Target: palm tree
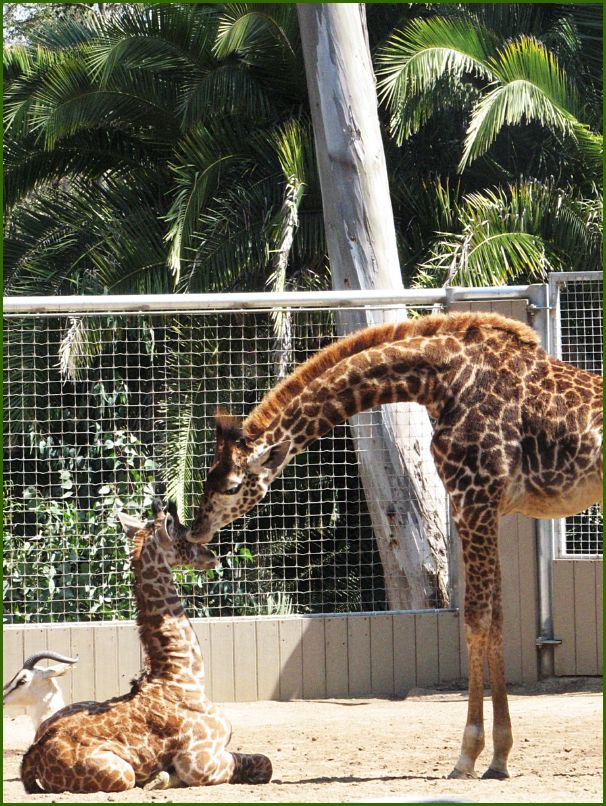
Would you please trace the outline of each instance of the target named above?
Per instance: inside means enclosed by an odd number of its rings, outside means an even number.
[[[299,38],[293,6],[269,4],[122,5],[112,15],[89,10],[68,14],[32,33],[35,43],[5,49],[5,185],[6,245],[5,286],[10,293],[31,293],[42,284],[51,293],[78,293],[265,288],[271,274],[279,285],[300,286],[307,280],[328,285],[319,187],[315,168]],[[458,220],[468,194],[489,190],[503,200],[518,182],[545,182],[571,204],[586,198],[590,217],[599,205],[598,137],[601,85],[599,8],[566,4],[489,6],[421,6],[368,9],[371,41],[379,41],[376,59],[391,137],[386,145],[403,272],[412,282],[421,263],[424,281],[431,280],[440,243],[467,236]],[[276,268],[277,237],[295,186],[297,205],[286,278]],[[513,270],[504,277],[533,277],[552,264],[520,245],[509,250]],[[467,273],[465,282],[485,282],[487,270]],[[285,170],[284,152],[305,157]],[[405,23],[384,37],[402,15]],[[438,177],[440,193],[430,201]]]
[[[5,289],[8,294],[123,293],[329,287],[321,204],[298,31],[293,5],[252,4],[72,4],[27,24],[21,42],[5,47]],[[600,260],[601,184],[595,160],[601,103],[601,31],[599,7],[564,4],[445,6],[391,4],[368,7],[369,34],[383,86],[385,144],[402,270],[408,283],[487,283],[535,278],[551,267],[593,267]],[[99,392],[79,386],[78,371],[103,356],[104,346],[119,340],[125,360],[118,386],[126,379],[141,416],[141,443],[149,447],[149,388],[128,369],[138,361],[136,348],[115,323],[74,320],[47,342],[61,360],[62,374],[42,407],[57,419],[57,432],[66,433],[55,392],[68,382],[85,410],[105,406]],[[198,399],[194,391],[171,408],[168,395],[161,404],[173,438],[165,457],[182,469],[177,492],[183,505],[195,499],[201,460],[194,449],[209,428],[196,414]],[[147,355],[168,354],[166,388],[178,380],[179,323],[145,333]],[[279,315],[270,330],[277,376],[291,360],[288,319]],[[32,331],[29,350],[14,353],[8,372],[42,371]],[[202,328],[188,335],[193,354],[201,356],[206,334]]]
[[[273,263],[275,224],[294,180],[297,189],[297,233],[289,273],[300,277],[303,267],[323,271],[321,212],[315,179],[295,16],[288,7],[198,5],[184,6],[123,6],[119,15],[101,19],[89,14],[39,31],[36,42],[42,49],[14,45],[5,52],[5,188],[8,249],[5,280],[10,293],[27,293],[39,280],[39,267],[44,262],[52,293],[121,291],[220,290],[240,287],[263,288]],[[283,154],[299,150],[305,158],[289,167],[305,172],[305,176],[284,176]],[[274,130],[282,124],[283,132],[279,143]]]
[[[5,51],[7,174],[7,291],[15,293],[72,293],[198,291],[326,285],[327,278],[320,200],[293,9],[276,6],[159,6],[123,6],[119,14],[100,19],[90,14],[44,28],[35,35],[40,48],[17,46]],[[79,380],[93,375],[107,345],[113,344],[125,359],[104,387],[128,396],[128,406],[142,412],[139,425],[130,423],[147,452],[153,448],[153,430],[167,422],[167,439],[160,452],[167,489],[178,498],[183,514],[198,497],[202,471],[199,444],[212,439],[206,414],[215,410],[207,389],[199,401],[199,386],[184,389],[178,348],[187,344],[196,358],[210,355],[204,321],[188,326],[170,318],[162,324],[152,320],[142,343],[165,376],[153,407],[154,422],[146,418],[151,392],[146,372],[137,369],[137,347],[127,333],[132,323],[74,320],[64,328],[62,341],[54,333],[50,350],[60,354],[63,379],[56,378],[43,408],[53,413],[47,429],[65,432],[64,417],[79,418],[56,404],[55,392],[74,388],[75,407],[90,414],[104,407],[98,392]],[[279,315],[272,326],[278,375],[298,356],[290,355],[288,318]],[[324,529],[335,514],[310,514],[310,527]],[[180,388],[178,406],[171,405],[171,384]],[[322,462],[317,461],[312,474],[322,480]],[[197,368],[200,380],[209,369],[203,361]],[[222,389],[231,382],[226,374],[217,379]],[[24,458],[28,446],[18,444],[15,450]],[[224,576],[219,585],[224,592],[230,584]],[[292,497],[296,479],[286,483]]]
[[[548,6],[488,6],[432,7],[389,35],[376,54],[380,93],[389,114],[388,127],[399,149],[396,155],[393,188],[400,214],[409,219],[408,237],[401,248],[413,282],[424,284],[446,283],[474,285],[534,280],[553,269],[601,266],[600,246],[601,210],[600,174],[602,142],[597,100],[602,92],[599,53],[601,11],[597,7],[558,5]],[[417,153],[430,155],[429,172],[419,184]]]

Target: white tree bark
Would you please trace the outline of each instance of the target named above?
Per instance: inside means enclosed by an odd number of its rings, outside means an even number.
[[[367,37],[364,6],[352,3],[298,4],[298,12],[322,193],[325,227],[334,289],[403,289],[383,147],[378,117],[376,90]],[[388,607],[395,610],[448,605],[447,529],[445,495],[430,453],[431,426],[425,409],[417,404],[397,404],[381,407],[379,423],[370,425],[368,414],[350,419],[366,497],[385,574]],[[397,311],[340,311],[337,325],[342,335],[365,326],[407,316],[404,308]]]

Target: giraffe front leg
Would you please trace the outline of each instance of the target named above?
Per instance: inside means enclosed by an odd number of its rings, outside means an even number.
[[[144,784],[142,788],[147,791],[156,790],[163,790],[171,788],[176,788],[186,786],[180,778],[173,770],[161,770],[152,777]]]
[[[497,557],[492,606],[492,617],[487,648],[489,676],[493,708],[493,758],[482,778],[505,779],[509,778],[507,766],[508,756],[513,744],[513,738],[508,703],[504,667],[502,630],[503,622],[501,591],[500,564]]]
[[[179,753],[174,759],[175,772],[186,785],[197,786],[214,785],[224,783],[242,783],[259,784],[266,783],[271,779],[272,771],[271,761],[265,756],[261,754],[252,754],[232,753],[226,750],[214,751],[206,747],[199,747],[195,746]]]
[[[454,516],[462,543],[465,572],[465,599],[464,612],[468,658],[468,704],[467,719],[459,758],[449,778],[476,778],[475,763],[485,744],[483,709],[484,682],[483,678],[484,662],[492,621],[492,605],[497,555],[497,519],[495,511],[487,505],[454,510]]]
[[[200,742],[193,745],[175,755],[173,761],[175,769],[175,773],[186,786],[206,786],[232,782],[236,765],[233,755],[223,748],[216,750],[216,745]]]

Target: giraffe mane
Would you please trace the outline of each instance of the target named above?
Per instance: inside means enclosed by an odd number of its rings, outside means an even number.
[[[271,390],[248,416],[241,427],[249,440],[254,440],[260,436],[285,406],[301,393],[304,388],[342,360],[373,347],[414,337],[426,337],[436,335],[461,335],[473,330],[498,330],[526,345],[536,345],[539,341],[536,332],[526,324],[506,318],[498,314],[462,312],[451,314],[433,314],[412,320],[369,327],[328,345],[302,364],[289,376]]]

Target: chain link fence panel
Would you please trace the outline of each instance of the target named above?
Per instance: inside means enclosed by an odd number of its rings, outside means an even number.
[[[552,339],[555,354],[560,358],[590,372],[603,374],[603,278],[600,272],[551,273],[549,280],[551,305],[554,310]],[[562,558],[593,558],[603,556],[603,517],[599,505],[594,505],[584,512],[564,519],[556,525],[557,554]]]
[[[5,421],[4,426],[4,619],[11,623],[104,620],[134,617],[129,543],[115,516],[119,509],[142,516],[155,496],[176,498],[183,523],[191,521],[214,450],[214,415],[218,407],[245,416],[281,377],[335,338],[335,310],[326,309],[282,309],[279,318],[270,311],[212,311],[62,316],[14,315],[5,317],[4,342]],[[203,577],[187,569],[175,574],[191,616],[221,616],[380,611],[386,609],[386,584],[358,472],[357,459],[347,423],[312,444],[288,466],[259,506],[216,536],[212,546],[221,559],[221,568]],[[378,414],[372,409],[362,415],[372,428]],[[428,306],[408,313],[418,315],[436,309]]]

